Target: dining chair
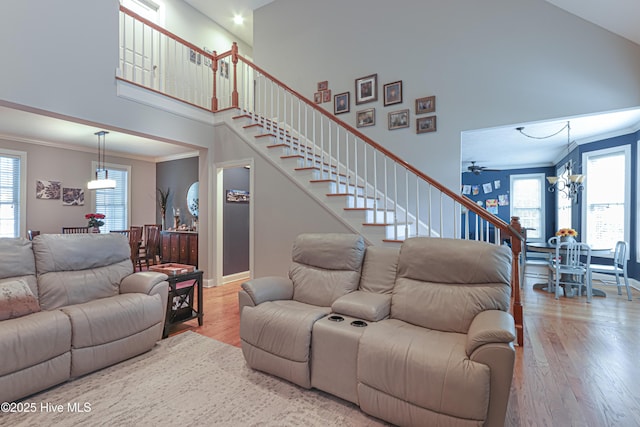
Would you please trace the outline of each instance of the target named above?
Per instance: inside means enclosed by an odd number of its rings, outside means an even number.
[[[632,296],[629,283],[627,271],[627,261],[626,256],[628,248],[628,245],[626,241],[618,241],[615,247],[613,260],[613,264],[590,264],[588,281],[591,287],[592,279],[592,273],[594,272],[611,274],[615,274],[618,295],[622,295],[621,288],[620,275],[622,275],[626,289],[628,300],[632,302]]]
[[[136,264],[139,270],[142,270],[142,267],[140,253],[140,249],[142,237],[143,227],[139,226],[131,226],[129,230],[129,241],[131,252],[131,259],[135,270]]]
[[[555,286],[555,298],[558,299],[560,295],[560,285],[564,283],[565,289],[565,294],[570,295],[573,287],[577,287],[578,295],[581,296],[583,286],[586,288],[587,302],[591,302],[592,294],[592,288],[588,279],[591,256],[591,248],[588,244],[574,241],[564,242],[558,240],[556,244],[555,253],[555,257],[549,261],[549,266],[550,272],[548,282],[548,287],[549,291]],[[580,260],[583,256],[585,261]]]
[[[160,233],[161,227],[159,226],[149,225],[145,226],[146,238],[145,246],[143,251],[141,251],[141,255],[145,260],[147,268],[151,265],[155,265],[160,254],[159,252],[160,244]]]
[[[62,234],[86,233],[89,233],[89,228],[88,226],[86,227],[62,227]]]

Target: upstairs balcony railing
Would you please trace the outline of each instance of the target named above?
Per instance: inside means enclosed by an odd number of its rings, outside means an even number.
[[[317,170],[328,180],[334,181],[341,194],[351,196],[351,209],[367,211],[367,225],[384,227],[388,230],[385,241],[401,241],[408,237],[423,236],[481,240],[496,244],[511,242],[512,257],[512,307],[516,324],[518,344],[523,342],[522,306],[520,296],[520,255],[523,240],[521,227],[517,217],[508,224],[467,198],[449,189],[289,87],[239,54],[235,42],[229,51],[220,54],[206,51],[176,36],[125,8],[120,7],[120,79],[214,113],[235,108],[285,145],[309,167]]]

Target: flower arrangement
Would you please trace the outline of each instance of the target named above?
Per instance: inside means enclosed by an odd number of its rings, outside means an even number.
[[[564,237],[569,236],[573,237],[577,237],[578,235],[577,231],[571,228],[561,228],[563,229],[559,229],[556,233],[556,236]]]
[[[102,221],[105,217],[105,215],[100,213],[90,213],[85,215],[85,219],[89,220],[88,221],[88,227],[99,227],[104,225],[104,221]]]

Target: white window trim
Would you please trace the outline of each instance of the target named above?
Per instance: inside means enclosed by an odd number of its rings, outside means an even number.
[[[0,155],[5,155],[19,158],[20,166],[20,203],[19,232],[21,237],[26,237],[27,228],[26,224],[27,200],[27,152],[0,148]]]
[[[514,179],[529,179],[533,178],[537,179],[541,181],[541,209],[542,213],[541,218],[541,227],[543,232],[541,234],[542,237],[538,238],[526,239],[530,242],[546,242],[545,234],[546,228],[546,190],[547,192],[545,174],[543,173],[535,173],[533,174],[514,174],[510,176],[510,195],[514,195],[513,187],[513,183]],[[510,196],[510,217],[513,216],[513,198],[514,197]]]
[[[587,208],[588,204],[587,195],[587,188],[589,184],[588,159],[592,156],[597,156],[623,152],[625,157],[625,187],[624,220],[624,240],[628,242],[630,238],[631,194],[631,145],[624,145],[593,151],[583,152],[582,157],[582,172],[586,177],[584,185],[585,188],[581,195],[582,199],[581,226],[581,234],[587,237]],[[605,258],[613,258],[613,251],[612,253]]]
[[[126,170],[128,175],[127,184],[127,224],[131,225],[131,212],[132,208],[131,201],[131,181],[132,183],[131,166],[129,165],[125,165],[110,163],[104,163],[104,168],[108,170],[109,169],[115,169]],[[91,201],[92,211],[95,212],[96,210],[96,202],[95,191],[91,191]],[[92,161],[91,166],[92,172],[91,176],[94,177],[98,166],[98,161]]]

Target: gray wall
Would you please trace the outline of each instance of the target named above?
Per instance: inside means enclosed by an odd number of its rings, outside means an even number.
[[[197,182],[199,178],[199,161],[198,157],[189,158],[156,163],[156,176],[157,188],[162,189],[163,192],[169,189],[170,193],[167,204],[167,209],[165,223],[167,229],[173,227],[174,222],[173,213],[173,208],[180,209],[180,222],[191,226],[193,217],[188,209],[187,202],[187,192],[192,183]],[[160,208],[156,205],[156,223],[161,224]]]
[[[249,203],[242,203],[226,202],[226,190],[237,190],[250,191],[250,170],[243,167],[225,169],[223,173],[223,193],[218,196],[222,198],[223,208],[223,276],[249,271],[249,248],[250,212],[250,207]]]
[[[91,162],[97,160],[97,154],[86,152],[15,141],[0,138],[0,148],[22,151],[27,153],[26,229],[38,230],[44,233],[60,233],[62,226],[87,226],[87,221],[83,216],[94,211],[90,190],[85,189],[87,182],[93,178],[91,171]],[[131,166],[131,225],[140,225],[155,221],[155,163],[107,155],[105,162]],[[80,188],[85,190],[85,206],[62,206],[62,200],[50,200],[36,199],[36,180],[44,180],[61,181],[63,187]]]
[[[376,107],[376,126],[359,129],[379,143],[456,191],[460,188],[460,132],[468,130],[631,107],[640,106],[640,46],[585,21],[541,0],[485,0],[481,1],[447,0],[400,0],[395,2],[363,0],[279,0],[254,11],[254,56],[256,63],[311,100],[318,81],[328,80],[332,94],[351,91],[351,112],[338,117],[354,125],[356,110]],[[431,95],[436,95],[437,132],[415,135],[414,99]],[[379,101],[356,106],[354,102],[354,79],[378,73]],[[383,107],[382,84],[403,80],[404,103]],[[391,132],[387,130],[387,112],[409,107],[412,127]],[[320,104],[333,113],[332,103]]]

